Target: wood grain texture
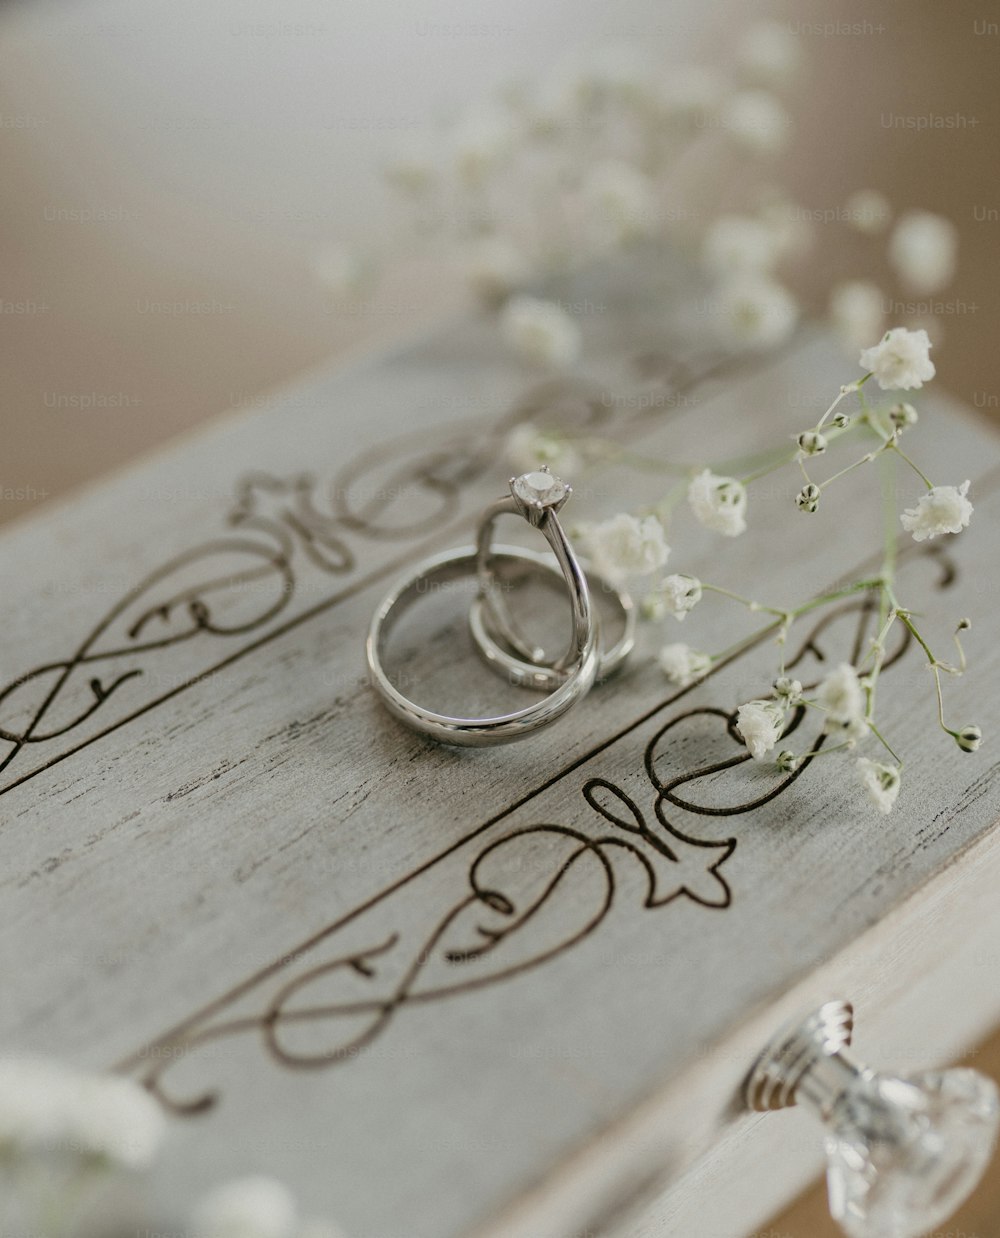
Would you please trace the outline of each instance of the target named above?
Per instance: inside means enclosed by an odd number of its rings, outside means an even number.
[[[361,648],[370,613],[390,580],[424,551],[470,541],[476,512],[503,489],[502,439],[517,419],[566,417],[653,453],[684,460],[749,453],[812,420],[851,370],[823,338],[806,332],[784,356],[739,365],[705,344],[696,290],[677,269],[651,262],[585,279],[564,294],[603,307],[585,321],[587,377],[571,384],[534,380],[499,353],[490,328],[474,320],[374,361],[319,376],[0,539],[5,643],[0,705],[3,1041],[128,1070],[149,1083],[177,1116],[159,1200],[167,1216],[220,1176],[259,1168],[289,1180],[310,1210],[336,1214],[352,1238],[569,1234],[645,1183],[660,1193],[731,1125],[731,1092],[786,999],[983,839],[997,819],[997,767],[989,752],[959,760],[935,732],[928,675],[908,648],[885,675],[886,726],[911,758],[899,811],[889,822],[875,818],[838,763],[816,762],[791,781],[745,761],[726,724],[736,705],[768,688],[775,656],[766,636],[692,692],[670,691],[647,657],[664,634],[648,633],[645,653],[560,725],[515,749],[468,753],[435,747],[388,719],[363,681]],[[970,613],[976,672],[954,690],[955,708],[988,728],[996,713],[994,628],[998,453],[994,435],[943,402],[924,401],[923,450],[941,481],[973,476],[977,518],[962,539],[904,560],[900,589],[930,596],[928,628],[940,643],[957,613]],[[793,603],[853,571],[877,537],[878,503],[850,481],[815,555],[816,523],[795,513],[791,475],[757,492],[751,519],[776,535],[733,544],[685,527],[682,569]],[[464,593],[428,598],[429,617],[401,636],[400,665],[416,687],[502,705],[518,696],[478,665],[464,633]],[[796,673],[807,682],[858,648],[870,619],[861,602],[793,635]],[[664,483],[653,474],[611,467],[577,484],[576,516],[590,518],[657,497]],[[680,636],[716,650],[750,631],[734,609],[702,607]],[[657,1101],[647,1135],[611,1140]],[[683,1115],[683,1095],[715,1097],[704,1113]],[[559,1193],[586,1162],[590,1188]],[[804,748],[817,729],[804,717],[797,728]],[[876,959],[871,992],[887,979]]]
[[[774,1210],[819,1173],[824,1165],[821,1128],[812,1115],[798,1110],[737,1116],[732,1109],[745,1065],[774,1027],[836,995],[850,994],[857,1015],[853,1053],[870,1066],[902,1075],[964,1059],[992,1074],[992,1063],[972,1048],[1000,1019],[1000,992],[994,982],[1000,959],[1000,915],[992,895],[1000,878],[1000,839],[994,830],[847,946],[709,1050],[701,1069],[687,1072],[681,1085],[647,1105],[646,1128],[657,1126],[676,1148],[681,1130],[688,1169],[663,1188],[639,1196],[606,1232],[617,1238],[645,1238],[696,1233],[703,1238],[775,1238],[772,1228],[789,1238],[800,1238],[772,1221]]]

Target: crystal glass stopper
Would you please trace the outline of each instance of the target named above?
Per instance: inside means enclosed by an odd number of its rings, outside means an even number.
[[[969,1068],[898,1077],[862,1072],[836,1101],[829,1119],[826,1143],[831,1214],[851,1238],[914,1238],[942,1225],[972,1192],[988,1166],[996,1141],[999,1109],[996,1084]]]
[[[854,1022],[849,1004],[833,1001],[775,1037],[756,1064],[746,1084],[746,1101],[752,1109],[781,1108],[802,1101],[825,1123],[830,1212],[850,1238],[917,1238],[942,1225],[975,1188],[992,1158],[1000,1125],[1000,1094],[993,1081],[973,1070],[959,1068],[898,1077],[874,1072],[856,1063],[847,1052]]]

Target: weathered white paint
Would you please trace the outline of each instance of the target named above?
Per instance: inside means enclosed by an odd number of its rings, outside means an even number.
[[[690,1233],[708,1170],[684,1179],[693,1160],[718,1147],[731,1170],[736,1211],[771,1208],[815,1167],[811,1141],[763,1186],[743,1170],[753,1145],[787,1151],[798,1115],[738,1120],[727,1106],[762,1040],[788,1011],[839,992],[859,1002],[863,1048],[893,1066],[890,1037],[933,1061],[996,1019],[997,928],[977,884],[996,850],[985,840],[998,815],[997,766],[990,746],[966,758],[936,732],[929,677],[912,651],[884,677],[884,726],[909,758],[898,812],[886,821],[869,810],[846,763],[820,760],[783,794],[756,811],[716,817],[661,803],[642,760],[657,733],[654,768],[661,780],[739,752],[716,716],[685,712],[734,706],[768,689],[775,653],[765,641],[688,694],[673,697],[648,658],[659,639],[720,649],[753,627],[735,605],[708,602],[681,627],[648,634],[631,670],[597,690],[562,724],[512,749],[456,753],[409,734],[382,713],[362,677],[362,643],[369,616],[388,581],[419,553],[471,540],[475,512],[505,487],[499,424],[539,381],[502,356],[487,325],[471,321],[382,358],[320,376],[5,534],[0,541],[4,684],[51,664],[0,701],[0,729],[22,736],[72,657],[81,657],[33,733],[66,732],[22,747],[0,777],[0,916],[5,994],[2,1042],[154,1075],[174,1102],[218,1097],[201,1116],[179,1118],[157,1187],[160,1216],[180,1220],[188,1200],[223,1175],[261,1169],[289,1180],[310,1210],[336,1215],[351,1238],[430,1238],[477,1233],[506,1238],[560,1238],[601,1224],[624,1233]],[[609,431],[646,453],[685,461],[735,455],[807,426],[853,371],[824,339],[807,335],[783,357],[685,389],[657,387],[659,404],[640,414],[634,400],[596,399]],[[928,393],[913,448],[941,482],[974,477],[975,522],[946,548],[960,579],[939,592],[940,562],[915,556],[900,577],[942,649],[952,620],[969,613],[974,674],[947,687],[951,717],[996,732],[997,442],[990,431]],[[791,604],[855,569],[877,543],[878,503],[856,474],[811,519],[794,511],[792,470],[754,493],[747,539],[714,539],[679,517],[672,567]],[[584,319],[588,376],[612,392],[636,391],[632,357],[664,348],[663,303],[690,295],[679,276],[650,262],[644,271],[591,279],[572,292],[608,307]],[[483,708],[520,699],[471,655],[458,598],[431,598],[432,620],[413,631],[412,675]],[[571,514],[586,519],[655,498],[665,484],[654,473],[614,468],[578,481]],[[734,807],[774,788],[774,772],[741,764],[682,789],[703,804]],[[580,848],[566,830],[588,840],[536,915],[477,958],[467,952],[511,926]],[[827,659],[849,657],[857,617],[832,624],[820,644]],[[357,513],[381,491],[397,531],[377,534]],[[617,1206],[642,1194],[663,1196],[643,1231]],[[424,458],[424,483],[400,498],[396,466]],[[118,602],[147,578],[148,584],[87,643]],[[469,875],[511,902],[476,900]],[[704,351],[693,311],[687,356]],[[307,470],[318,480],[311,490],[287,482]],[[799,675],[814,678],[823,668],[808,654]],[[718,1233],[738,1233],[731,1208]]]

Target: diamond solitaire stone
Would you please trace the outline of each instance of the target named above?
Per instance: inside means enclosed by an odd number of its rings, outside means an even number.
[[[569,495],[570,487],[557,476],[546,470],[540,470],[526,473],[514,479],[511,484],[512,492],[517,499],[526,504],[535,507],[551,508],[560,505]]]

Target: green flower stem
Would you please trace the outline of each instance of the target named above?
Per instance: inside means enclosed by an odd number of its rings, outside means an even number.
[[[898,609],[893,590],[897,558],[895,483],[895,462],[887,455],[882,455],[879,460],[883,519],[883,556],[881,572],[882,587],[879,592],[878,634],[862,663],[862,668],[870,656],[875,659],[865,687],[866,701],[866,720],[872,730],[895,759],[900,760],[876,729],[873,721],[876,710],[877,685],[885,659],[885,643],[898,615]]]
[[[851,585],[816,597],[792,609],[783,609],[764,606],[719,587],[702,583],[703,590],[708,589],[728,596],[754,610],[772,614],[777,617],[771,622],[718,653],[710,655],[713,662],[719,661],[758,641],[771,632],[785,632],[794,620],[831,602],[843,599],[883,584],[881,577],[858,581]]]
[[[838,744],[821,747],[802,754],[797,754],[797,758],[800,763],[806,760],[824,756],[853,747],[852,741],[845,741]]]
[[[933,484],[907,453],[903,451],[895,440],[890,440],[887,445],[888,449],[892,450],[903,459],[920,478],[929,490],[933,488]]]
[[[758,470],[739,478],[742,484],[746,486],[788,464],[798,461],[802,465],[803,457],[798,447],[783,451]],[[833,444],[839,439],[852,434],[861,423],[857,423],[841,428],[833,428],[825,434],[828,444]],[[731,467],[720,465],[717,471],[731,471]],[[803,466],[803,472],[806,477],[807,483],[811,481]]]
[[[781,626],[777,620],[759,629],[715,654],[710,655],[711,663],[720,662],[740,653],[749,648],[772,632],[778,630]]]
[[[967,668],[967,662],[965,652],[960,637],[960,631],[963,629],[959,629],[954,632],[953,638],[959,658],[959,664],[954,673],[963,674]]]
[[[758,469],[763,469],[773,464],[777,466],[791,459],[792,453],[787,446],[765,450],[719,460],[710,466],[714,473],[738,477],[745,471],[753,472]]]
[[[905,611],[899,611],[899,619],[911,633],[923,650],[934,677],[937,702],[938,719],[941,729],[953,737],[957,736],[957,732],[946,725],[944,714],[944,705],[941,678],[942,668],[950,673],[958,673],[956,669],[940,662],[935,656],[927,643],[913,623],[910,614]]]
[[[772,614],[783,620],[785,619],[787,612],[779,609],[767,606],[720,586],[709,584],[702,581],[702,589],[716,593],[738,602],[754,612],[763,612]]]
[[[939,665],[938,661],[926,641],[921,635],[915,625],[913,624],[910,612],[900,608],[898,616],[901,622],[906,626],[923,650],[930,665],[935,666]]]
[[[882,500],[883,528],[883,557],[881,575],[888,588],[883,590],[880,602],[880,622],[884,624],[892,603],[890,595],[895,578],[898,542],[897,530],[896,491],[896,472],[894,458],[884,454],[880,460],[880,473]]]
[[[829,477],[819,484],[819,489],[822,491],[834,482],[859,467],[872,461],[886,449],[884,445],[873,451],[868,453],[859,459]]]
[[[881,577],[875,577],[858,581],[849,586],[819,596],[786,613],[793,619],[816,609],[830,602],[853,596],[866,590],[878,587],[883,587],[885,583]]]
[[[817,424],[816,429],[817,431],[821,430],[823,426],[840,403],[846,396],[856,391],[859,392],[864,384],[873,376],[870,371],[859,380],[852,384],[845,385],[830,406],[823,415]]]
[[[793,462],[799,451],[795,449],[790,451],[786,450],[782,453],[781,457],[759,469],[739,478],[740,483],[745,486],[778,470]]]
[[[868,719],[869,725],[871,731],[882,744],[896,762],[900,772],[902,772],[903,766],[903,762],[895,752],[872,721]]]

